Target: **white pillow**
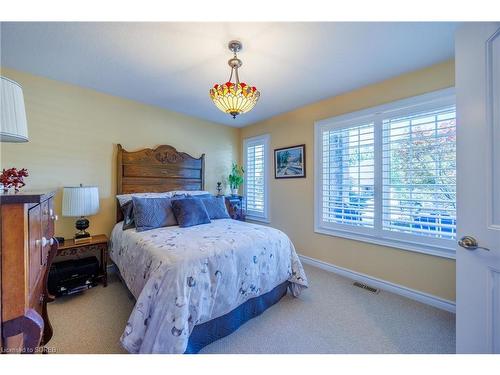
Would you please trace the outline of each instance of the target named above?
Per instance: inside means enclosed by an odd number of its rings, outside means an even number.
[[[122,206],[126,203],[130,201],[131,201],[133,196],[137,197],[141,197],[146,198],[144,197],[155,198],[168,197],[172,197],[172,192],[164,192],[158,193],[152,192],[148,192],[146,193],[134,193],[128,194],[116,195],[117,200],[118,199],[120,206]]]
[[[180,195],[185,194],[193,196],[199,195],[203,195],[210,194],[210,192],[209,191],[199,190],[183,190],[181,191],[171,191],[172,196],[176,195]]]

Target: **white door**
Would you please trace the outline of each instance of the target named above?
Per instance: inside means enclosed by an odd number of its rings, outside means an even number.
[[[457,246],[457,299],[456,303],[457,353],[500,353],[500,23],[467,23],[457,30],[455,50],[456,73],[457,122],[457,238],[463,242]]]

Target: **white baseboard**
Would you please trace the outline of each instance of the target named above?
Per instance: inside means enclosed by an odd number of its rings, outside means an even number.
[[[303,255],[299,255],[299,257],[303,263],[355,280],[371,286],[397,294],[440,309],[455,313],[455,302],[448,300],[429,294],[400,285],[357,272],[341,267]]]

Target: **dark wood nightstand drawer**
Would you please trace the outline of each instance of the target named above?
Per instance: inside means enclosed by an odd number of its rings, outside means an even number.
[[[244,201],[242,196],[235,196],[231,195],[229,196],[225,196],[225,201],[226,207],[231,218],[235,220],[244,221],[245,221],[245,216]]]

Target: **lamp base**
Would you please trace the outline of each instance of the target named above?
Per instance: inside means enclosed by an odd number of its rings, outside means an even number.
[[[80,242],[86,242],[91,241],[92,237],[90,235],[86,230],[89,226],[89,220],[84,217],[81,217],[76,221],[75,226],[78,231],[75,235],[74,237],[75,243]]]
[[[86,231],[82,230],[75,233],[74,239],[75,238],[83,238],[90,237],[90,234]]]
[[[79,238],[75,237],[74,239],[74,243],[77,244],[84,243],[88,243],[92,241],[92,236],[88,236],[86,237],[81,237]]]

